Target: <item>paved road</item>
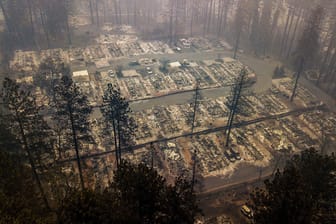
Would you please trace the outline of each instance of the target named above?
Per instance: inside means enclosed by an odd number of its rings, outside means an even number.
[[[270,165],[262,169],[262,174],[260,174],[260,168],[252,165],[246,164],[242,164],[234,173],[231,177],[221,177],[223,178],[215,177],[209,177],[204,179],[204,186],[203,191],[207,193],[211,193],[225,189],[226,187],[230,187],[234,185],[237,185],[256,180],[259,178],[267,177],[273,173],[275,166],[279,167],[284,164],[277,164],[273,160]],[[255,119],[234,124],[233,128],[241,127],[269,120],[283,118],[292,115],[299,114],[310,111],[318,109],[324,109],[326,105],[320,105],[311,107],[298,109],[288,112]],[[175,140],[175,139],[183,137],[188,137],[194,135],[206,135],[208,134],[226,130],[226,126],[216,128],[203,130],[204,131],[195,132],[194,134],[190,133],[185,134],[168,138],[164,138],[151,142],[149,142],[133,146],[131,150],[135,150],[146,147],[152,143],[156,143]],[[110,154],[114,154],[116,150],[111,150],[103,152],[81,155],[81,159],[96,158],[105,156]],[[76,158],[72,158],[59,162],[62,163],[71,162],[76,161]]]
[[[322,109],[325,108],[325,105],[320,105],[316,106],[297,109],[295,110],[283,113],[259,118],[234,124],[233,125],[232,127],[235,128],[246,126],[269,120],[278,119],[286,117],[292,115],[299,114],[310,111],[318,109]],[[227,126],[220,126],[222,127],[218,127],[204,130],[192,133],[188,133],[180,135],[167,138],[164,138],[158,139],[154,141],[136,145],[131,148],[130,150],[134,151],[135,150],[146,147],[152,143],[157,143],[175,140],[176,139],[184,137],[189,137],[195,135],[205,135],[217,132],[226,130]],[[105,156],[109,154],[111,154],[115,152],[115,150],[109,150],[109,151],[94,153],[83,155],[81,155],[81,159],[95,158]],[[76,157],[73,157],[59,162],[62,163],[73,161],[76,161]]]
[[[112,60],[113,66],[99,70],[101,71],[105,71],[118,65],[122,65],[126,69],[130,68],[129,65],[130,62],[138,60],[142,58],[147,58],[161,60],[178,61],[182,61],[185,59],[192,61],[212,60],[220,58],[229,57],[233,57],[233,52],[225,50],[214,50],[216,51],[194,52],[189,52],[169,54],[152,54],[142,55],[130,57],[125,57]],[[253,56],[245,54],[239,54],[238,59],[244,64],[248,66],[256,72],[258,80],[255,88],[256,92],[261,92],[266,90],[271,87],[271,83],[273,72],[276,66],[280,63],[269,60],[262,60]],[[135,67],[131,67],[132,69],[137,68]]]
[[[157,97],[150,99],[142,100],[131,102],[130,101],[130,106],[133,111],[141,111],[147,109],[149,109],[155,106],[166,106],[180,104],[185,104],[191,100],[192,99],[193,99],[194,94],[194,90],[190,90],[192,91],[186,91],[174,94]],[[230,86],[216,88],[206,89],[200,91],[203,97],[210,98],[210,99],[215,98],[215,99],[222,96],[227,96],[229,93],[231,88],[231,84]]]
[[[120,58],[112,60],[113,66],[101,69],[99,71],[106,71],[118,65],[122,65],[126,69],[130,69],[141,68],[141,66],[137,66],[129,67],[130,62],[144,58],[148,58],[160,60],[181,61],[185,59],[192,61],[212,60],[227,57],[232,57],[233,53],[231,51],[223,50],[214,50],[216,51],[194,52],[189,52],[169,54],[164,54],[160,55],[156,54],[141,55],[137,56]],[[253,70],[254,70],[257,76],[257,82],[253,87],[255,92],[261,92],[265,91],[271,87],[273,70],[279,64],[270,60],[262,60],[246,54],[239,54],[238,59],[244,64],[248,66]],[[193,94],[192,92],[185,92],[181,93],[148,100],[143,100],[131,103],[130,105],[133,111],[137,111],[151,108],[154,106],[163,105],[182,104],[187,102],[192,98]],[[223,87],[221,88],[217,88],[205,90],[202,91],[205,97],[212,98],[217,98],[223,96],[227,96],[229,91],[229,87]]]

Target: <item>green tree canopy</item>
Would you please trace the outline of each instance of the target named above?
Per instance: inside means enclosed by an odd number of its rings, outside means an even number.
[[[195,217],[199,212],[196,202],[195,194],[191,189],[191,183],[182,177],[177,178],[174,185],[167,184],[166,180],[153,169],[148,167],[144,164],[134,165],[122,159],[120,166],[116,171],[113,182],[109,187],[104,190],[98,189],[94,191],[89,190],[82,192],[76,192],[66,199],[65,205],[62,209],[62,215],[61,219],[62,223],[193,223]]]
[[[285,223],[289,224],[320,223],[335,223],[336,217],[335,203],[336,199],[336,159],[334,155],[328,156],[319,154],[314,148],[301,152],[301,155],[296,155],[289,161],[282,172],[278,171],[272,179],[265,181],[265,185],[263,189],[256,189],[251,196],[252,206],[255,222],[260,224],[267,223]]]
[[[13,148],[14,144],[6,144],[9,142],[15,142],[15,137],[8,134],[7,142],[2,142],[0,149],[0,224],[17,223],[52,223],[51,213],[44,208],[43,203],[35,184],[34,185],[34,180],[31,174],[31,168],[29,167],[25,157],[17,148]]]

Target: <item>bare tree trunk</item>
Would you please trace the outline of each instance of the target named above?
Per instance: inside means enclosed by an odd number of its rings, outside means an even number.
[[[89,6],[90,12],[91,24],[94,24],[94,20],[93,9],[92,0],[89,0]]]
[[[12,34],[11,37],[14,37],[17,42],[18,40],[18,43],[22,43],[25,44],[26,42],[24,38],[22,38],[22,37],[17,31],[16,25],[11,22],[8,15],[6,10],[3,4],[3,0],[0,0],[0,5],[5,21],[6,26],[9,33]]]
[[[0,0],[0,6],[2,11],[3,17],[4,15],[5,22],[7,29],[9,32],[13,32],[13,30],[11,26],[9,18],[6,10],[5,9],[4,5],[3,4],[3,0]]]
[[[130,25],[130,5],[127,4],[127,10],[126,8],[127,12],[127,24]]]
[[[118,11],[117,0],[113,0],[114,9],[115,13],[115,16],[116,24],[120,24],[119,21]]]
[[[134,26],[138,25],[137,24],[137,0],[134,0]]]
[[[286,21],[286,23],[283,35],[282,36],[281,46],[280,51],[280,55],[281,55],[283,51],[283,47],[286,36],[287,31],[290,18],[292,11],[293,10],[289,9]]]
[[[241,28],[238,32],[238,34],[236,40],[234,51],[234,59],[237,59],[237,53],[239,46],[241,32]]]
[[[174,29],[174,42],[176,43],[177,38],[177,34],[178,28],[177,30],[178,24],[178,3],[177,1],[179,0],[175,0],[175,11],[174,9],[175,13],[175,25],[173,31]]]
[[[204,28],[203,32],[203,36],[205,36],[207,28],[208,20],[207,22],[208,18],[209,4],[209,2],[206,2],[205,13]]]
[[[335,45],[336,33],[336,24],[335,22],[334,27],[332,33],[327,50],[326,55],[325,54],[322,64],[321,62],[320,70],[320,74],[317,81],[317,85],[319,85],[322,77],[325,73],[327,68],[327,64],[328,62]]]
[[[297,73],[295,80],[294,86],[291,97],[290,96],[290,101],[293,102],[294,97],[295,97],[298,84],[298,82],[302,72],[303,72],[304,66],[304,58],[302,57],[301,56],[300,63]]]
[[[67,6],[67,4],[66,0],[63,0],[64,8],[65,13],[66,11],[66,28],[68,40],[69,45],[72,45],[71,33],[70,32],[69,17],[69,12]]]
[[[302,12],[300,10],[300,13],[296,20],[294,29],[291,40],[290,41],[290,42],[287,53],[287,58],[289,57],[291,52],[292,52],[292,48],[296,35],[298,25],[301,18],[301,16]]]
[[[73,113],[71,105],[68,102],[68,111],[70,119],[73,141],[75,149],[76,155],[77,166],[78,166],[80,181],[82,191],[83,190],[85,189],[84,181],[82,172],[82,168],[80,159],[79,150],[79,146],[78,142],[77,135],[74,123]]]
[[[47,47],[50,48],[50,42],[49,33],[45,23],[44,16],[41,10],[40,11],[40,16],[41,22],[45,35],[47,43]]]
[[[40,178],[37,172],[37,171],[34,160],[31,154],[27,139],[25,134],[21,119],[20,118],[18,115],[18,111],[16,109],[16,115],[17,121],[19,125],[20,130],[20,134],[23,141],[23,145],[26,152],[28,156],[29,162],[31,166],[33,175],[37,184],[38,188],[40,192],[45,205],[48,210],[50,210],[50,206],[47,199],[46,195],[42,186]]]
[[[35,31],[33,19],[32,4],[31,0],[28,0],[28,8],[30,20],[31,28],[32,37],[34,45],[37,46],[36,38],[35,35]]]
[[[190,28],[190,35],[192,38],[193,34],[193,27],[194,17],[194,13],[195,7],[194,9],[195,0],[191,0],[191,13]]]
[[[68,42],[70,46],[72,45],[72,41],[70,28],[68,19],[67,18],[66,24],[66,28],[67,32]]]
[[[224,5],[224,0],[220,0],[220,3],[218,8],[219,8],[218,22],[217,29],[217,37],[220,37],[222,30],[223,16],[224,12],[224,8],[225,4]]]
[[[174,14],[173,16],[174,10],[174,0],[170,0],[170,20],[169,24],[170,22],[169,30],[170,40],[170,44],[174,43],[173,42],[173,18]]]
[[[103,19],[104,25],[106,22],[106,8],[107,6],[105,0],[103,0]]]
[[[207,33],[209,33],[211,25],[212,14],[213,6],[213,0],[211,0],[210,3],[209,15],[207,29]]]
[[[328,74],[325,78],[325,82],[329,83],[330,85],[333,78],[332,76],[334,75],[333,72],[334,69],[336,64],[336,53],[335,51],[328,66],[326,73]]]
[[[99,9],[98,0],[95,0],[95,4],[96,14],[96,21],[98,28],[100,26],[99,13]]]
[[[231,2],[230,1],[232,0],[226,0],[225,4],[226,3],[225,7],[224,16],[223,24],[221,29],[222,29],[221,31],[222,33],[225,32],[226,26],[227,26],[227,22],[228,14],[229,6]]]
[[[121,26],[122,22],[122,14],[120,0],[118,1],[118,5],[119,19],[119,23]]]
[[[119,166],[119,158],[118,147],[117,136],[117,132],[116,125],[114,117],[112,122],[113,130],[114,138],[115,150],[115,154],[116,160],[117,170]]]
[[[121,136],[121,132],[120,117],[117,121],[117,131],[118,135],[117,133],[118,137],[118,151],[119,165],[121,162],[122,158],[121,154],[122,146]]]
[[[287,43],[290,36],[290,34],[292,27],[296,11],[295,9],[294,9],[292,14],[291,17],[287,33],[285,39],[283,47],[284,51],[286,51],[287,47]]]

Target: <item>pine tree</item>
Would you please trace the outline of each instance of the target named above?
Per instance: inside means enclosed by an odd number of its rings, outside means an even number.
[[[127,150],[133,143],[133,139],[136,129],[136,125],[134,119],[129,115],[131,112],[129,105],[125,98],[121,96],[121,94],[119,90],[111,84],[108,84],[107,88],[104,94],[103,99],[104,104],[101,109],[103,115],[106,122],[106,128],[111,131],[113,136],[115,149],[116,160],[117,168],[121,161],[121,156],[122,150]]]
[[[174,185],[169,185],[166,180],[153,169],[143,164],[134,165],[126,161],[122,160],[119,167],[114,176],[112,184],[103,191],[95,190],[96,191],[89,190],[82,192],[73,191],[65,201],[65,206],[61,208],[62,210],[60,219],[61,223],[160,223],[164,224],[173,223],[194,223],[196,217],[200,212],[196,202],[196,195],[191,189],[191,184],[185,177],[177,177]]]
[[[53,115],[55,121],[59,121],[64,128],[65,136],[71,136],[72,140],[68,138],[68,144],[74,148],[76,157],[77,165],[79,173],[81,188],[84,189],[85,187],[84,183],[82,166],[80,156],[80,152],[82,143],[88,143],[92,142],[92,138],[90,132],[90,128],[89,117],[91,113],[92,109],[88,104],[88,100],[86,96],[82,94],[79,88],[67,74],[63,74],[63,76],[55,86],[55,94],[54,98],[52,102],[52,107],[56,109]]]
[[[335,212],[336,188],[336,159],[334,155],[322,155],[314,149],[302,151],[301,155],[295,155],[292,159],[288,161],[283,171],[277,171],[274,177],[265,181],[264,188],[257,188],[251,195],[251,206],[253,210],[255,223],[265,224],[268,223],[286,223],[290,224],[309,223],[333,223],[336,218]]]
[[[40,108],[37,104],[36,99],[30,91],[26,90],[11,79],[5,78],[3,85],[1,96],[5,109],[9,112],[5,116],[11,126],[10,130],[20,143],[27,157],[32,170],[33,176],[39,190],[42,198],[45,204],[46,208],[50,209],[46,194],[42,184],[37,166],[40,156],[48,151],[48,137],[50,130],[48,126],[40,114]]]

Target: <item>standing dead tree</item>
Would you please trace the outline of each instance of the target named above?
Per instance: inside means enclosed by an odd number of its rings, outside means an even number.
[[[298,82],[302,72],[307,68],[313,68],[316,64],[315,60],[319,50],[321,25],[323,20],[323,16],[324,10],[319,6],[313,10],[308,20],[297,47],[295,64],[297,71],[295,79],[294,86],[291,97],[290,96],[290,101],[293,101],[297,90]]]
[[[234,59],[238,58],[237,57],[237,54],[239,47],[241,35],[246,24],[246,19],[247,13],[245,8],[244,1],[239,1],[237,8],[235,17],[234,22],[235,41],[234,50]]]

